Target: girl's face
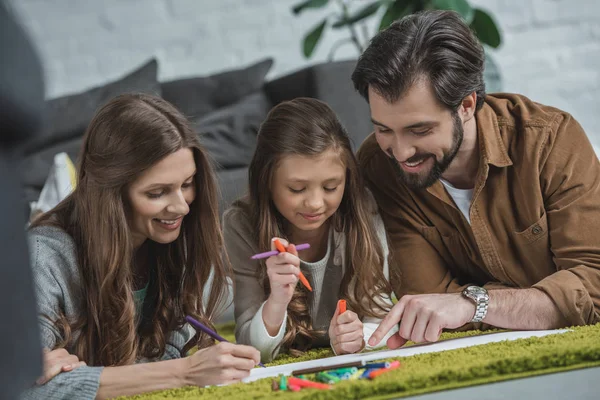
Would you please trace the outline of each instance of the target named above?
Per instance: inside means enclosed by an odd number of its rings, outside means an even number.
[[[297,229],[303,231],[315,231],[322,227],[327,220],[336,212],[341,202],[344,193],[346,176],[346,168],[341,160],[340,155],[332,150],[328,150],[317,156],[311,156],[291,155],[283,157],[275,171],[271,191],[274,204],[280,213]]]
[[[188,148],[183,148],[174,153],[169,155],[139,176],[127,189],[132,211],[129,222],[136,249],[147,239],[164,244],[172,242],[179,236],[182,220],[189,212],[189,206],[195,198],[194,176],[196,172],[196,166],[192,150]]]

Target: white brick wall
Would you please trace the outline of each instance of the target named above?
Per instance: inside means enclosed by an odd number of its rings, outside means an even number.
[[[250,63],[268,56],[275,58],[275,66],[269,77],[278,76],[308,64],[326,60],[331,45],[347,33],[328,31],[312,60],[306,61],[299,50],[302,35],[324,17],[323,10],[307,11],[299,17],[292,16],[290,9],[297,0],[9,0],[30,32],[43,58],[47,77],[47,97],[53,97],[73,92],[114,79],[153,56],[159,59],[161,80],[205,74]],[[504,32],[504,45],[494,55],[503,75],[505,91],[522,93],[540,102],[556,106],[572,113],[581,123],[594,143],[600,145],[600,61],[600,2],[596,0],[470,0],[475,4],[492,12]],[[345,45],[338,53],[338,59],[357,57],[352,45]],[[328,11],[337,10],[333,3]]]
[[[600,2],[593,0],[580,0],[576,1],[560,0],[470,0],[475,4],[492,12],[503,29],[504,43],[500,50],[494,55],[503,75],[505,91],[522,93],[539,102],[555,106],[571,113],[578,119],[595,145],[600,146],[600,63]]]

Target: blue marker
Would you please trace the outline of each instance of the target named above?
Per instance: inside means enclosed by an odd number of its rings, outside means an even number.
[[[360,378],[363,379],[368,379],[369,374],[373,371],[373,369],[365,368],[363,373],[362,374]]]

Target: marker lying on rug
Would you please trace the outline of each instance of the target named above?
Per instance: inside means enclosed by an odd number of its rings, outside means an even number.
[[[198,329],[202,331],[212,337],[212,338],[221,342],[230,342],[224,338],[211,329],[201,323],[192,317],[190,316],[186,316],[185,319],[188,323],[190,323],[193,327]],[[266,368],[263,364],[259,362],[258,365],[261,367]]]
[[[288,386],[289,390],[296,392],[300,391],[301,389],[301,387],[296,385],[291,384]]]
[[[328,371],[335,370],[343,368],[350,368],[355,367],[360,368],[364,365],[364,361],[357,361],[355,362],[350,362],[341,364],[325,366],[321,366],[304,369],[292,371],[291,375],[296,376],[310,374],[324,371]]]
[[[299,275],[299,279],[304,286],[310,291],[312,291],[312,288],[310,284],[302,272],[300,271]],[[274,239],[274,243],[279,253],[284,253],[288,251],[286,249],[278,239]],[[308,244],[301,245],[303,244],[296,246],[296,250],[300,250],[309,248],[311,246]]]
[[[333,387],[327,384],[319,383],[294,377],[288,377],[288,384],[289,384],[302,388],[304,387],[313,388],[324,390],[330,389]]]
[[[389,371],[400,367],[401,365],[400,361],[395,361],[391,362],[389,367],[379,369],[375,370],[371,370],[367,369],[366,371],[371,371],[368,375],[368,379],[373,379]]]
[[[374,369],[389,368],[390,366],[390,362],[381,362],[377,363],[367,363],[363,366],[358,368],[370,369]]]
[[[350,376],[349,379],[350,380],[359,380],[363,373],[363,370],[357,369],[357,371]]]
[[[275,250],[266,252],[262,253],[259,253],[252,256],[253,257],[250,258],[254,260],[267,258],[273,256],[277,255],[281,252],[278,250]],[[296,246],[296,250],[301,251],[301,250],[305,250],[310,248],[310,244],[306,243],[304,244],[300,244]]]
[[[337,376],[336,375],[324,372],[317,372],[316,377],[317,381],[324,383],[330,384],[339,383],[341,379]]]

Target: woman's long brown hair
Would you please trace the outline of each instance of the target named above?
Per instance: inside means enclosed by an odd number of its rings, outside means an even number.
[[[367,194],[347,133],[331,108],[319,100],[307,98],[299,98],[281,103],[271,110],[259,131],[256,151],[249,167],[249,198],[237,203],[249,212],[258,237],[258,248],[269,248],[272,237],[289,237],[288,222],[277,210],[273,202],[270,190],[275,170],[283,157],[290,155],[318,156],[329,149],[337,152],[346,169],[346,183],[342,201],[331,222],[334,229],[346,235],[346,250],[345,271],[338,296],[347,300],[350,308],[360,316],[380,316],[385,307],[378,299],[379,295],[391,293],[391,288],[383,274],[383,251],[372,223],[373,212],[369,207]],[[287,329],[282,345],[293,354],[298,354],[308,349],[318,333],[313,330],[307,302],[308,293],[302,285],[298,285],[288,306]],[[263,259],[258,275],[262,282],[267,297],[270,292],[269,281],[266,272],[266,264]]]
[[[87,128],[79,160],[77,185],[73,193],[53,209],[36,220],[31,227],[46,225],[59,227],[68,233],[75,242],[81,279],[82,311],[75,322],[61,318],[55,323],[64,332],[64,342],[78,357],[89,365],[113,366],[131,364],[139,357],[156,358],[164,354],[168,333],[183,326],[185,315],[191,315],[210,327],[225,297],[230,269],[222,257],[223,241],[219,221],[217,191],[212,163],[183,115],[171,105],[158,97],[141,94],[128,94],[116,97],[99,110]],[[197,170],[194,178],[196,195],[188,214],[183,220],[179,237],[173,243],[163,244],[147,241],[153,268],[148,291],[152,305],[151,315],[137,327],[132,293],[134,252],[128,218],[127,188],[139,175],[167,156],[183,148],[192,149]],[[182,354],[195,345],[205,346],[212,341],[203,334],[197,334],[185,347]],[[212,271],[212,282],[207,294],[205,286]]]

